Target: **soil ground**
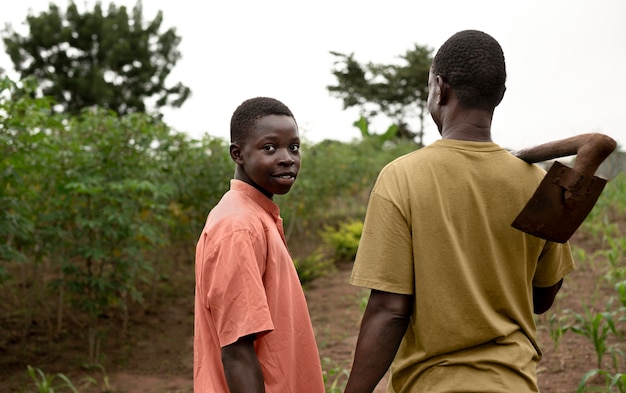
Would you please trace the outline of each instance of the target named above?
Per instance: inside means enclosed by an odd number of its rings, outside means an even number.
[[[184,393],[193,391],[192,383],[193,350],[192,345],[193,323],[193,276],[179,283],[186,288],[181,295],[164,298],[139,318],[135,317],[125,340],[118,330],[110,329],[105,336],[101,348],[103,368],[84,367],[86,335],[82,332],[70,332],[53,339],[47,338],[45,328],[32,327],[26,344],[18,342],[19,333],[0,326],[0,392],[35,392],[35,385],[26,372],[26,365],[30,364],[42,370],[49,376],[62,373],[68,376],[80,392],[153,393]],[[311,315],[324,367],[328,374],[328,381],[342,384],[349,369],[358,332],[360,319],[367,292],[347,284],[351,266],[344,263],[333,273],[316,280],[305,288]],[[594,348],[587,338],[569,331],[561,338],[557,349],[550,335],[548,314],[538,317],[539,337],[544,353],[538,369],[540,386],[543,393],[574,392],[584,374],[596,366],[596,357]],[[587,263],[568,276],[552,310],[563,314],[565,309],[583,314],[583,302],[597,312],[602,311],[611,292],[599,285],[603,272],[599,263],[594,265]],[[572,245],[586,250],[586,255],[591,255],[597,246],[589,239],[577,235],[572,241]],[[602,384],[602,380],[595,380],[594,384]],[[62,382],[57,376],[53,383]]]

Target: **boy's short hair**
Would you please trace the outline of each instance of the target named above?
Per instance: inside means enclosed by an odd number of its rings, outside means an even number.
[[[289,108],[283,103],[276,99],[268,97],[257,97],[246,100],[238,106],[231,117],[230,128],[230,133],[231,143],[239,143],[248,137],[250,131],[258,119],[270,115],[283,115],[291,117],[295,122],[295,117]]]
[[[500,45],[493,37],[483,32],[475,30],[465,30],[457,33],[450,37],[440,48],[434,57],[431,70],[434,75],[440,75],[454,90],[462,107],[469,109],[493,110],[500,102],[505,91],[506,71],[504,54]]]

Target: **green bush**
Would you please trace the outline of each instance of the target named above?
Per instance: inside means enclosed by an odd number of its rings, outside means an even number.
[[[332,259],[326,257],[321,251],[317,250],[305,258],[295,258],[294,262],[301,284],[304,285],[313,281],[316,279],[334,271],[335,267]]]
[[[313,145],[305,143],[301,146],[302,156],[302,167],[295,186],[288,194],[275,196],[275,201],[281,206],[281,214],[284,220],[287,241],[290,246],[294,244],[291,239],[311,239],[317,244],[320,240],[312,234],[317,234],[326,225],[333,225],[349,219],[363,219],[365,212],[370,189],[374,184],[378,174],[385,164],[402,155],[414,151],[418,146],[414,143],[407,141],[389,142],[382,147],[371,140],[367,139],[361,141],[343,142],[326,140]]]
[[[324,245],[333,251],[334,257],[337,262],[353,261],[355,258],[363,227],[363,221],[352,220],[339,224],[338,229],[327,225],[321,233],[322,240]]]
[[[35,322],[44,323],[53,336],[69,328],[68,315],[86,330],[89,362],[98,364],[101,341],[114,329],[119,329],[121,338],[142,310],[149,309],[166,290],[165,278],[172,274],[187,274],[194,257],[195,244],[208,213],[228,189],[235,165],[228,154],[228,141],[206,135],[199,140],[175,131],[157,117],[139,112],[122,116],[100,108],[86,109],[77,116],[51,111],[55,104],[50,98],[37,98],[37,82],[28,78],[18,82],[0,77],[0,253],[0,320],[14,314],[10,328],[22,332],[20,340],[27,341]],[[380,169],[389,161],[418,147],[407,141],[389,141],[382,145],[372,137],[350,142],[326,141],[315,144],[303,143],[303,168],[296,187],[288,194],[275,196],[284,221],[286,239],[294,256],[301,281],[307,283],[332,271],[335,261],[353,260],[360,235],[361,223],[326,231],[327,240],[322,242],[320,231],[346,221],[363,219],[370,190]]]

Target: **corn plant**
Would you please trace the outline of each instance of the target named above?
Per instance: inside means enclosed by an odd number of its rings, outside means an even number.
[[[561,339],[566,332],[571,329],[571,325],[568,322],[568,315],[559,315],[556,313],[552,313],[547,320],[548,324],[548,328],[549,334],[553,342],[555,351],[557,351]]]
[[[348,370],[335,363],[329,358],[325,358],[327,357],[321,359],[323,371],[323,375],[326,393],[340,393],[344,390],[349,374]]]
[[[607,341],[610,331],[617,335],[617,331],[613,319],[613,315],[608,306],[605,312],[594,313],[583,303],[584,314],[574,313],[575,322],[571,327],[572,332],[585,336],[590,340],[594,347],[596,353],[597,365],[597,369],[602,369],[602,364],[603,358],[608,349]]]
[[[609,269],[605,275],[605,279],[610,283],[618,282],[626,278],[626,266],[621,263],[624,259],[624,253],[626,249],[626,238],[607,237],[606,241],[610,247],[601,253],[606,257],[609,264]]]
[[[34,383],[36,388],[35,393],[52,393],[59,392],[66,390],[74,393],[78,393],[78,391],[68,377],[61,373],[53,374],[47,374],[40,369],[27,365],[27,371]],[[62,381],[59,383],[54,383],[57,378]]]
[[[359,310],[363,313],[367,307],[369,301],[370,291],[366,289],[362,290],[361,295],[359,298]]]
[[[582,378],[577,389],[577,393],[590,392],[594,391],[599,392],[607,392],[605,393],[613,392],[626,393],[626,373],[621,373],[611,374],[606,371],[598,369],[594,369],[587,372]],[[605,381],[605,386],[601,388],[595,387],[587,387],[586,385],[590,378],[595,377],[593,376],[600,375],[604,377]]]
[[[617,297],[622,309],[626,309],[626,280],[616,283],[614,287],[617,293]]]
[[[586,251],[584,248],[575,246],[576,245],[571,245],[572,256],[579,266],[584,267],[589,263],[589,267],[594,268],[594,260],[593,256],[588,256]]]

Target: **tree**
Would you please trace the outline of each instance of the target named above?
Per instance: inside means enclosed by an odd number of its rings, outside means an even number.
[[[409,50],[403,55],[399,56],[403,64],[377,64],[373,63],[361,64],[355,60],[353,53],[348,55],[336,52],[330,52],[338,59],[334,64],[333,74],[337,80],[337,85],[327,86],[328,91],[334,96],[343,100],[344,109],[351,107],[359,107],[363,117],[372,117],[381,113],[393,119],[398,128],[397,135],[401,137],[412,139],[417,136],[420,144],[423,144],[424,118],[427,111],[426,105],[428,94],[428,76],[432,59],[432,49],[425,46],[420,46],[416,44],[413,49]],[[417,134],[410,130],[407,121],[410,116],[417,116],[420,124]]]
[[[50,96],[68,112],[75,114],[85,107],[98,106],[123,114],[146,111],[146,104],[154,102],[155,107],[171,106],[180,107],[189,96],[191,90],[180,82],[170,88],[165,86],[166,79],[182,55],[177,48],[181,40],[173,27],[160,34],[163,17],[161,10],[151,22],[144,25],[142,3],[138,1],[129,15],[125,6],[117,7],[113,4],[109,4],[108,11],[104,13],[100,2],[96,3],[93,10],[80,13],[74,2],[70,0],[64,14],[56,4],[50,3],[48,10],[37,15],[30,11],[26,19],[30,34],[23,36],[13,30],[9,23],[3,31],[3,40],[8,54],[21,78],[31,75],[37,78],[43,95]]]

